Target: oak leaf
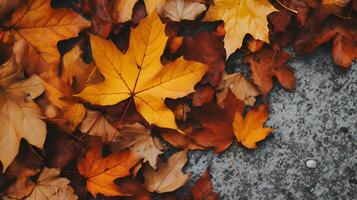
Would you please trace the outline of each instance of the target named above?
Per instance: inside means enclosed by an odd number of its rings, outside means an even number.
[[[41,113],[39,108],[33,100],[40,95],[44,90],[41,79],[36,75],[32,75],[31,77],[25,80],[15,82],[8,86],[0,85],[0,120],[3,124],[0,128],[0,157],[3,165],[3,169],[6,169],[7,167],[15,157],[17,155],[21,138],[25,139],[30,143],[39,148],[42,148],[46,135],[46,125],[40,118]],[[0,72],[4,69],[0,65]],[[4,67],[8,69],[10,67],[6,66]],[[4,81],[0,81],[0,82],[4,83]],[[10,74],[10,76],[14,74]]]
[[[186,150],[173,154],[169,159],[168,157],[167,163],[159,162],[157,166],[157,170],[155,170],[149,166],[143,170],[143,174],[145,178],[145,185],[148,191],[153,192],[161,193],[170,192],[175,190],[184,185],[189,179],[189,175],[185,174],[181,171],[183,167],[187,161],[187,150]]]
[[[203,4],[198,3],[187,0],[166,0],[164,4],[159,6],[158,8],[160,14],[172,20],[173,21],[179,22],[182,20],[193,20],[206,10],[206,6]]]
[[[179,58],[175,61],[167,64],[163,66],[160,61],[160,57],[163,53],[166,43],[167,38],[164,31],[165,26],[161,22],[156,11],[143,20],[138,27],[132,30],[131,35],[129,49],[125,55],[118,50],[112,42],[104,40],[94,35],[90,36],[94,59],[100,71],[105,78],[104,82],[85,88],[78,96],[96,105],[113,105],[128,98],[132,99],[128,102],[134,101],[138,112],[150,123],[162,127],[177,129],[173,113],[164,105],[164,98],[178,98],[183,97],[194,91],[193,86],[200,80],[207,70],[207,66],[203,64],[186,60]]]
[[[61,8],[57,9],[52,9],[50,5],[51,1],[49,0],[30,0],[26,1],[21,1],[19,5],[13,13],[10,20],[1,25],[7,27],[14,33],[16,40],[24,40],[32,46],[45,62],[47,62],[50,66],[55,67],[59,62],[60,55],[57,49],[57,41],[68,39],[77,36],[81,30],[90,26],[90,23],[74,12],[68,9]],[[47,36],[44,41],[43,36]]]
[[[210,6],[205,16],[204,21],[210,21],[223,20],[225,23],[225,27],[226,33],[224,41],[227,54],[227,58],[239,48],[242,46],[243,40],[246,34],[251,34],[255,38],[263,41],[269,44],[268,25],[267,16],[271,13],[277,10],[270,4],[268,0],[223,0],[214,0],[214,5]]]
[[[222,108],[222,103],[226,98],[228,94],[228,90],[230,90],[239,100],[243,101],[246,105],[253,106],[255,102],[255,97],[259,95],[260,94],[259,92],[252,83],[245,79],[244,75],[241,73],[236,73],[234,74],[224,74],[221,82],[217,89],[218,89],[218,91],[216,95],[217,97],[217,104],[221,106]]]
[[[247,148],[252,149],[257,148],[256,143],[266,138],[273,129],[269,128],[262,127],[267,120],[269,116],[268,110],[268,106],[265,104],[261,104],[257,109],[253,109],[249,110],[244,119],[242,114],[238,112],[235,115],[233,125],[234,133],[236,137],[238,142],[239,142]]]
[[[111,154],[103,159],[102,152],[103,148],[102,144],[96,141],[97,142],[92,142],[84,157],[78,160],[77,166],[79,173],[83,176],[87,178],[86,185],[89,192],[95,197],[100,193],[106,196],[126,196],[114,182],[115,179],[123,177],[130,175],[130,169],[134,167],[139,159],[129,151],[124,151]]]
[[[285,63],[290,59],[290,54],[284,51],[267,49],[264,49],[254,54],[250,54],[244,58],[244,61],[250,64],[250,69],[251,67],[253,81],[258,87],[261,92],[265,95],[266,97],[271,90],[273,86],[273,82],[272,77],[276,77],[281,86],[287,89],[291,90],[295,88],[295,78],[293,68],[287,67]]]

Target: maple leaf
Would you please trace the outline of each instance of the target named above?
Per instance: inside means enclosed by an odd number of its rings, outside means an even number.
[[[228,90],[232,91],[232,92],[239,100],[243,101],[246,105],[253,106],[255,102],[255,97],[259,95],[260,94],[258,90],[249,81],[245,79],[244,75],[240,73],[237,73],[233,74],[224,74],[221,82],[217,89],[218,89],[217,95],[217,104],[221,106],[222,107],[223,102],[226,98],[228,94]]]
[[[186,135],[184,135],[175,130],[171,129],[163,129],[165,130],[160,130],[160,133],[163,139],[170,144],[175,147],[181,149],[197,150],[202,150],[206,149],[198,144],[197,144]]]
[[[59,173],[60,175],[60,170],[54,168],[50,169],[48,168],[44,168],[39,176],[29,197],[25,199],[32,200],[55,200],[59,198],[60,197],[67,200],[75,200],[79,198],[74,194],[74,190],[69,186],[68,185],[70,181],[67,179],[58,177]]]
[[[244,58],[244,61],[250,64],[250,66],[252,73],[252,77],[254,82],[266,97],[272,88],[273,84],[272,77],[275,76],[278,80],[282,87],[286,88],[291,90],[295,88],[295,78],[293,69],[289,68],[285,64],[290,58],[290,54],[286,52],[282,51],[278,51],[269,49],[264,49],[254,54],[250,54]]]
[[[119,132],[108,120],[105,114],[104,113],[92,110],[87,110],[87,112],[86,116],[82,122],[80,126],[80,130],[84,133],[86,133],[93,136],[97,136],[101,137],[102,141],[105,142],[116,142],[120,139],[119,136]]]
[[[170,192],[175,190],[184,185],[189,179],[189,175],[183,173],[181,170],[187,161],[187,149],[174,154],[169,158],[168,157],[167,163],[159,162],[157,166],[157,170],[156,171],[150,167],[145,168],[143,172],[145,179],[145,185],[149,192],[154,192],[161,193]]]
[[[162,66],[160,61],[160,57],[163,53],[167,38],[164,31],[165,26],[161,22],[156,12],[143,20],[138,27],[132,30],[130,41],[129,50],[125,55],[118,50],[112,42],[104,40],[94,35],[90,36],[94,59],[100,71],[105,78],[104,82],[85,88],[78,96],[96,105],[113,105],[130,97],[130,102],[134,101],[138,112],[150,123],[162,127],[177,129],[173,113],[164,105],[164,98],[170,98],[175,99],[185,96],[194,91],[193,86],[200,80],[207,70],[207,66],[200,63],[189,61],[179,58],[175,61]]]
[[[100,193],[106,196],[125,196],[126,194],[122,193],[119,188],[114,182],[115,179],[122,177],[128,176],[130,173],[130,169],[134,167],[138,160],[130,151],[124,151],[112,154],[104,158],[102,156],[102,152],[103,148],[101,142],[91,142],[90,147],[83,158],[79,159],[77,165],[78,170],[81,175],[87,178],[86,185],[89,192],[95,197]]]
[[[224,39],[225,47],[227,54],[227,58],[239,48],[242,46],[243,40],[246,34],[251,34],[255,38],[263,41],[269,43],[268,26],[267,15],[277,10],[270,4],[268,0],[214,0],[214,5],[210,6],[205,16],[204,21],[211,21],[222,20],[225,22],[225,26],[226,34]]]
[[[273,129],[271,128],[264,128],[263,125],[267,120],[269,115],[268,111],[268,107],[266,104],[262,104],[256,109],[250,109],[244,119],[241,113],[236,112],[234,119],[233,126],[234,133],[237,139],[237,141],[244,145],[247,148],[252,149],[256,149],[256,143],[266,138]]]
[[[159,4],[164,2],[166,0],[144,0],[146,8],[146,11],[148,14],[149,15],[154,12],[156,11],[154,10],[158,8],[157,7]]]
[[[213,191],[213,187],[210,176],[210,172],[208,168],[204,173],[190,190],[191,192],[192,200],[218,200],[219,198],[219,194],[218,194]]]
[[[182,20],[193,20],[198,16],[204,11],[206,10],[206,6],[203,4],[186,0],[166,0],[164,4],[163,5],[159,5],[158,9],[160,14],[172,20],[173,21],[179,22]]]
[[[1,82],[0,89],[0,121],[4,123],[0,128],[0,157],[3,165],[3,169],[6,169],[7,167],[15,157],[19,148],[21,138],[25,138],[30,143],[40,148],[42,148],[45,139],[46,129],[46,125],[40,118],[40,110],[36,103],[32,100],[39,96],[44,90],[41,79],[36,75],[33,75],[28,79],[15,82],[21,78],[20,74],[14,67],[18,66],[10,59],[7,64],[0,66],[0,72],[6,72],[0,75]]]
[[[4,0],[0,1],[0,20],[9,13],[19,4],[20,0]]]
[[[148,162],[155,170],[156,166],[157,158],[161,153],[162,155],[163,146],[158,138],[151,135],[151,131],[147,129],[139,123],[135,123],[135,124],[123,126],[120,130],[120,134],[119,142],[115,144],[114,149],[123,149],[128,148],[132,152],[140,159],[144,158],[144,162]]]
[[[52,9],[50,5],[51,1],[49,0],[29,0],[27,1],[21,1],[16,10],[14,11],[10,20],[2,24],[3,27],[6,27],[12,31],[17,41],[18,40],[24,40],[31,45],[44,61],[54,67],[58,64],[60,55],[57,49],[57,41],[68,39],[77,36],[81,30],[90,26],[90,23],[84,19],[79,15],[68,9],[61,8],[59,9]],[[46,37],[45,41],[43,38],[44,34]]]
[[[357,36],[357,32],[355,29],[355,25],[346,21],[337,19],[329,19],[320,21],[315,17],[307,21],[305,26],[301,29],[297,36],[295,43],[295,47],[298,52],[302,54],[308,53],[312,53],[316,48],[325,43],[332,41],[333,43],[332,52],[333,58],[336,64],[341,67],[346,68],[350,67],[352,65],[352,61],[357,58],[357,42],[356,38]]]

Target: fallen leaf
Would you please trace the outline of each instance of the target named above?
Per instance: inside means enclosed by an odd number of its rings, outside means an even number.
[[[12,15],[11,20],[3,23],[2,25],[12,30],[16,40],[24,40],[28,43],[40,54],[41,58],[51,66],[54,67],[59,64],[60,55],[57,49],[57,41],[68,39],[77,36],[80,31],[90,26],[90,23],[84,19],[79,15],[71,10],[62,8],[58,9],[52,9],[50,5],[51,1],[49,0],[29,0],[27,1],[21,1],[19,5]],[[44,41],[43,36],[47,36]]]
[[[103,112],[99,112],[94,110],[87,110],[87,112],[86,116],[82,122],[80,126],[80,128],[81,132],[86,133],[93,136],[97,136],[101,137],[102,141],[105,142],[117,142],[119,139],[119,132],[108,120],[106,116]]]
[[[241,73],[236,73],[234,74],[224,74],[221,82],[217,89],[218,91],[216,95],[217,97],[217,104],[224,108],[223,103],[223,102],[226,98],[228,94],[228,90],[230,90],[239,100],[243,101],[246,105],[253,106],[255,102],[255,97],[259,95],[260,94],[259,92],[252,83],[245,79],[244,75]]]
[[[208,168],[204,173],[190,190],[191,192],[192,200],[219,200],[219,194],[218,194],[213,191],[213,187],[210,176],[210,172]]]
[[[222,20],[225,22],[225,26],[226,34],[224,39],[224,43],[227,54],[227,58],[239,48],[242,46],[243,40],[246,34],[248,33],[254,37],[254,39],[258,39],[263,41],[269,44],[268,25],[267,16],[271,13],[277,10],[270,4],[268,0],[253,0],[255,1],[247,0],[214,0],[214,5],[210,6],[205,16],[204,21],[211,21]]]
[[[343,17],[342,10],[343,12],[343,8],[347,6],[351,1],[352,0],[322,0],[321,2],[329,11],[337,16],[342,17]]]
[[[18,4],[19,4],[20,0],[1,0],[0,3],[0,20],[2,20],[2,18],[8,14],[14,9],[15,9]]]
[[[286,66],[285,64],[290,58],[290,54],[286,52],[268,49],[264,49],[254,54],[250,54],[244,58],[244,61],[250,64],[250,66],[252,73],[253,82],[257,85],[259,89],[266,97],[273,87],[273,83],[272,76],[276,77],[281,86],[287,89],[291,90],[295,88],[295,79],[294,72],[291,68]]]
[[[192,94],[192,105],[195,106],[201,106],[204,104],[209,102],[213,100],[215,93],[215,91],[213,87],[209,85],[201,85],[197,86],[195,93]]]
[[[200,14],[206,10],[206,6],[203,4],[186,0],[166,0],[164,4],[158,7],[159,11],[160,14],[172,20],[173,21],[179,22],[182,20],[195,20]]]
[[[146,11],[148,15],[149,15],[155,11],[156,8],[157,10],[157,7],[159,4],[164,2],[166,0],[144,0],[146,8]]]
[[[113,14],[114,22],[119,23],[123,23],[129,21],[132,17],[133,13],[133,9],[138,0],[116,0],[115,2]]]
[[[163,139],[170,144],[175,147],[181,149],[197,150],[203,150],[206,149],[198,144],[197,144],[186,135],[184,135],[175,130],[171,129],[160,129],[159,131]]]
[[[78,170],[81,175],[87,178],[86,185],[89,192],[95,197],[100,193],[106,196],[127,196],[119,189],[121,188],[114,183],[115,179],[123,177],[130,175],[130,169],[134,167],[138,160],[130,151],[124,151],[116,153],[111,154],[103,159],[102,154],[103,147],[101,143],[97,142],[92,142],[84,157],[78,160],[77,165]]]
[[[207,75],[208,82],[213,86],[216,86],[220,81],[223,72],[225,68],[225,58],[226,54],[225,52],[223,38],[214,34],[210,32],[200,32],[193,35],[185,36],[182,46],[182,53],[185,59],[204,63],[210,66]]]
[[[87,87],[78,96],[96,105],[113,105],[128,98],[132,99],[128,102],[134,101],[138,112],[150,123],[162,127],[177,129],[173,113],[164,105],[164,98],[178,98],[183,97],[192,92],[195,84],[200,80],[207,70],[206,66],[200,63],[185,60],[181,57],[175,61],[164,66],[160,62],[160,57],[164,50],[167,38],[164,32],[165,27],[160,20],[157,13],[153,13],[142,21],[137,28],[132,30],[131,35],[129,49],[125,55],[118,50],[113,43],[102,39],[93,35],[90,36],[94,59],[100,71],[105,78],[105,81],[95,85]],[[143,43],[138,43],[138,41],[143,41]]]
[[[257,142],[264,140],[273,129],[271,128],[264,128],[264,124],[267,120],[269,116],[268,110],[268,106],[266,104],[262,104],[256,109],[250,109],[243,120],[242,113],[236,112],[233,124],[234,133],[236,137],[238,142],[239,142],[247,148],[252,149],[257,148],[256,143]]]
[[[157,163],[157,170],[152,169],[150,166],[144,169],[143,174],[145,178],[145,185],[148,191],[153,192],[161,193],[170,192],[175,190],[184,185],[189,179],[189,175],[185,174],[181,171],[183,167],[187,161],[187,150],[186,150],[173,154],[169,159],[168,157],[167,163],[161,162]]]
[[[41,79],[36,75],[32,75],[30,78],[11,84],[11,85],[0,90],[0,120],[3,124],[0,128],[0,147],[0,156],[3,166],[4,171],[18,153],[21,138],[25,139],[30,143],[41,149],[45,140],[46,134],[46,125],[40,118],[41,113],[39,108],[33,100],[41,94],[44,89],[41,83]]]
[[[158,156],[164,152],[160,151],[164,149],[164,147],[158,138],[151,135],[151,131],[147,129],[139,123],[136,123],[132,125],[126,125],[120,129],[120,143],[116,145],[116,148],[120,148],[124,149],[129,147],[129,150],[133,153],[140,159],[144,158],[143,163],[148,162],[156,170],[156,164]]]
[[[61,199],[72,200],[76,200],[79,198],[74,194],[74,190],[68,185],[70,181],[67,179],[58,177],[59,173],[60,175],[60,170],[54,168],[50,169],[48,168],[44,168],[38,178],[33,189],[33,190],[28,198],[25,199],[32,200],[52,200]]]

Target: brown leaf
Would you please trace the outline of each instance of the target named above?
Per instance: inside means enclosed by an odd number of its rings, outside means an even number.
[[[281,86],[285,88],[291,90],[295,88],[295,79],[294,72],[291,68],[287,67],[285,63],[290,59],[290,54],[286,52],[282,51],[278,51],[269,49],[264,49],[254,54],[250,54],[244,58],[245,62],[249,63],[252,73],[252,77],[254,82],[265,96],[267,96],[273,87],[273,83],[272,76],[276,77]]]
[[[2,18],[8,14],[19,4],[20,0],[4,0],[0,1],[0,20],[2,20]]]
[[[185,135],[175,130],[171,129],[160,129],[159,131],[164,140],[173,146],[180,149],[186,149],[186,148],[190,150],[204,150],[205,148],[197,144],[192,140]]]
[[[144,169],[143,174],[145,178],[145,185],[148,191],[153,192],[161,193],[170,192],[175,190],[184,185],[189,179],[189,175],[185,174],[181,171],[183,167],[187,161],[187,150],[186,150],[173,154],[169,159],[168,157],[167,163],[161,162],[158,163],[156,171],[149,166]]]
[[[192,97],[192,105],[195,106],[201,106],[204,104],[209,102],[213,100],[215,92],[214,88],[210,85],[206,85],[208,84],[204,85],[200,85],[196,87],[195,91],[196,92],[191,95]]]
[[[222,80],[217,89],[218,91],[216,97],[217,95],[217,104],[221,106],[223,109],[224,105],[223,104],[225,99],[227,98],[228,92],[229,91],[231,91],[235,96],[237,98],[245,103],[246,105],[253,106],[255,102],[255,97],[259,95],[260,94],[259,92],[252,83],[245,79],[244,75],[240,73],[237,73],[233,74],[223,74],[223,76]]]
[[[151,131],[140,124],[135,122],[135,124],[123,126],[119,131],[120,132],[118,142],[113,144],[113,148],[121,150],[128,148],[133,154],[137,156],[138,159],[144,159],[143,163],[144,162],[148,162],[156,170],[156,162],[159,155],[163,153],[162,151],[164,148],[159,139],[151,135]]]
[[[225,68],[225,51],[224,47],[223,38],[215,35],[214,33],[206,32],[200,32],[192,36],[188,36],[184,37],[182,49],[183,54],[185,59],[192,60],[204,63],[209,65],[210,67],[207,77],[208,81],[212,86],[216,86],[220,81],[221,75]]]
[[[219,200],[219,194],[214,192],[213,190],[213,186],[210,177],[210,172],[208,168],[204,173],[191,189],[191,190],[192,200]]]
[[[115,142],[119,140],[119,132],[108,120],[107,116],[102,112],[97,111],[93,110],[87,110],[87,112],[86,116],[82,122],[80,126],[80,128],[81,132],[86,133],[93,136],[100,136],[103,142],[107,142],[112,141],[110,142]]]

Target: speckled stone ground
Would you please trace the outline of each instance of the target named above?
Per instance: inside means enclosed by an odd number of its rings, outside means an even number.
[[[295,69],[297,80],[297,87],[295,92],[288,92],[276,85],[270,96],[270,118],[266,125],[275,128],[274,134],[260,144],[258,150],[250,151],[235,145],[221,155],[197,151],[190,154],[190,161],[185,171],[191,173],[194,181],[203,173],[207,166],[211,166],[212,178],[216,192],[220,193],[223,199],[229,200],[244,199],[357,199],[357,66],[356,62],[351,69],[346,71],[339,70],[333,63],[328,48],[319,50],[314,55],[307,57],[293,57],[289,65]],[[314,170],[306,167],[306,161],[310,159],[316,160],[317,166]]]

